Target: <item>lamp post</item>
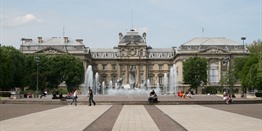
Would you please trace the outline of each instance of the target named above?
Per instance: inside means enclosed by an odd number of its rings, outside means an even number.
[[[38,91],[39,80],[38,82],[39,71],[38,70],[40,59],[39,57],[35,57],[37,66],[37,75],[36,82],[37,80],[36,86],[36,90],[37,98],[39,93]]]
[[[246,37],[241,37],[241,39],[243,42],[243,54],[244,56],[245,45],[244,47],[244,42],[246,39]]]
[[[245,46],[244,48],[244,42],[246,39],[246,37],[241,37],[241,39],[243,42],[243,57],[244,55]],[[246,92],[246,88],[242,88],[244,89],[244,95]]]

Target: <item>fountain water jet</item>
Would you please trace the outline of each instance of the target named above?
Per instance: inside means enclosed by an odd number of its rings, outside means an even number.
[[[167,73],[164,73],[164,82],[163,80],[164,84],[163,82],[164,85],[163,90],[163,94],[165,94],[169,91],[167,90],[168,84],[168,80]]]
[[[83,85],[81,91],[83,95],[87,95],[88,93],[88,87],[94,88],[93,87],[93,74],[92,67],[93,66],[89,65],[85,73],[85,80]]]
[[[99,82],[99,74],[97,72],[95,75],[95,94],[98,94]]]
[[[102,85],[102,94],[105,95],[105,82],[103,80]]]
[[[176,94],[177,90],[176,92],[177,89],[176,88],[177,81],[176,80],[177,73],[176,72],[176,65],[174,64],[172,68],[171,66],[170,73],[169,78],[170,76],[169,81],[170,79],[169,84],[170,82],[169,87],[169,93],[172,94]]]

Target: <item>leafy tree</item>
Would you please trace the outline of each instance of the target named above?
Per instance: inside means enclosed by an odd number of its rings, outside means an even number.
[[[47,87],[51,88],[49,89],[57,88],[58,86],[62,81],[62,73],[64,69],[63,66],[64,66],[63,62],[64,64],[62,57],[60,56],[55,56],[51,57],[50,55],[48,63],[49,66],[47,72],[48,72],[47,79]]]
[[[3,69],[4,65],[3,64],[3,49],[0,45],[0,88],[2,91],[3,85],[3,81],[4,83],[3,78],[4,80]]]
[[[203,81],[203,84],[207,83],[207,59],[198,57],[191,57],[184,62],[183,63],[183,77],[184,83],[189,84],[192,86],[190,87],[196,89],[196,93],[197,93],[197,89]]]
[[[25,84],[24,80],[24,76],[26,75],[24,68],[25,68],[25,56],[18,50],[13,47],[9,46],[2,46],[4,47],[0,47],[0,61],[1,59],[0,68],[0,79],[1,77],[0,85],[0,89],[3,90],[11,90],[15,88],[16,87],[23,87]]]
[[[29,76],[26,79],[27,85],[28,85],[30,89],[36,90],[37,84],[37,80],[38,82],[38,87],[39,91],[44,90],[46,88],[47,78],[49,71],[48,73],[49,65],[48,60],[49,58],[45,55],[28,55],[26,59],[26,71],[27,71]],[[38,68],[37,65],[37,56],[39,59],[38,64]],[[37,67],[38,69],[38,81],[37,78]]]
[[[38,55],[39,59],[40,59],[39,66],[39,79],[38,77],[39,83],[39,90],[43,90],[47,88],[51,89],[55,89],[59,87],[57,86],[64,81],[66,82],[69,92],[74,87],[78,86],[83,82],[84,72],[83,64],[81,60],[74,57],[75,56],[69,55],[53,55],[55,56],[47,55]],[[31,89],[36,89],[36,85],[37,65],[35,59],[36,55],[29,55],[27,58],[27,68],[29,73],[30,71],[30,76],[28,80],[28,84],[29,84]]]
[[[247,47],[251,53],[257,53],[262,52],[262,41],[260,40],[256,40],[258,41],[255,41],[251,44],[247,46]]]
[[[234,76],[236,76],[240,81],[244,91],[246,92],[247,89],[252,89],[250,90],[256,89],[261,90],[262,88],[262,56],[262,41],[258,40],[259,41],[254,41],[252,44],[247,47],[249,50],[251,54],[248,56],[243,58],[239,58],[235,59],[234,69]]]
[[[83,62],[78,58],[76,58],[71,55],[65,55],[61,57],[63,58],[64,65],[62,73],[62,79],[66,82],[68,90],[68,91],[72,91],[74,87],[78,87],[82,82],[83,84],[84,76],[84,71]]]

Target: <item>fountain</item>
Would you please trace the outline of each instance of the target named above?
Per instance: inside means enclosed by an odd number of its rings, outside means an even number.
[[[131,65],[129,71],[129,82],[130,86],[129,84],[130,88],[135,88],[135,82],[136,84],[135,77],[135,70],[134,65]]]
[[[113,89],[112,80],[110,80],[109,85],[109,89]]]
[[[103,80],[102,85],[102,94],[105,95],[105,82]]]
[[[129,84],[123,85],[123,79],[119,78],[115,84],[115,88],[113,90],[113,86],[112,79],[109,83],[109,86],[107,90],[106,87],[104,80],[102,83],[102,85],[100,88],[102,96],[103,95],[109,95],[128,96],[132,95],[136,96],[143,95],[148,95],[148,93],[152,90],[151,87],[150,80],[148,79],[141,84],[140,88],[136,87],[135,86],[135,70],[133,65],[131,65],[129,71],[130,71],[129,78]],[[164,85],[163,90],[161,93],[160,85],[158,82],[155,91],[158,94],[174,94],[177,92],[176,85],[177,84],[176,79],[176,66],[175,64],[170,68],[169,81],[169,86],[168,84],[168,80],[167,73],[164,73],[164,78],[163,83]],[[97,72],[95,75],[95,82],[93,79],[93,73],[91,65],[89,65],[85,73],[85,81],[83,85],[82,92],[83,96],[88,94],[88,87],[91,87],[96,95],[98,94],[99,84],[99,75]]]
[[[169,84],[170,82],[169,87],[169,92],[168,93],[172,94],[176,94],[177,90],[176,92],[176,82],[177,84],[176,79],[176,75],[177,77],[176,70],[176,65],[174,64],[172,68],[171,66],[170,73],[169,78],[170,76],[169,81],[170,79]]]
[[[95,78],[95,94],[97,95],[98,94],[99,82],[99,75],[96,71]]]
[[[163,90],[163,94],[165,94],[169,91],[167,90],[168,84],[168,80],[167,73],[164,73],[164,79],[163,83],[164,85]]]
[[[150,81],[151,80],[147,79],[147,83],[146,83],[148,91],[149,90],[151,90],[151,86]]]
[[[93,74],[92,67],[93,66],[89,65],[85,73],[85,80],[83,86],[82,84],[82,88],[81,91],[83,95],[88,95],[88,87],[94,88],[93,87]]]

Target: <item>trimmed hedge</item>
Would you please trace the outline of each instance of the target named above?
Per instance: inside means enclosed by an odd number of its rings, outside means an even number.
[[[1,92],[0,95],[2,97],[10,97],[11,95],[11,93],[9,92]]]
[[[256,92],[255,95],[257,97],[262,97],[262,92]]]

